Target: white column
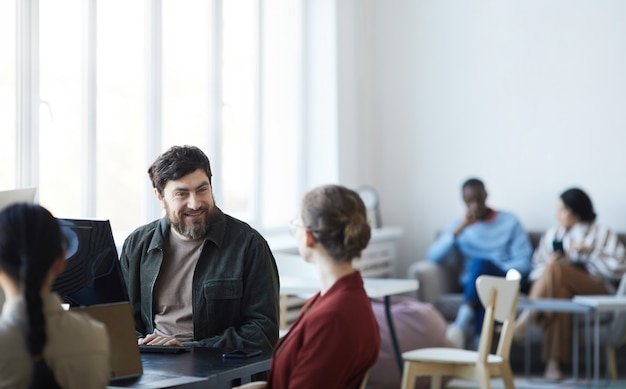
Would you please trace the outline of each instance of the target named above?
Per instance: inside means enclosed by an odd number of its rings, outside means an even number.
[[[145,115],[146,169],[161,152],[162,126],[161,117],[162,103],[162,0],[146,0],[146,55],[145,62],[146,84]],[[152,220],[160,217],[162,213],[159,204],[155,199],[151,187],[147,189],[144,205],[146,220]]]
[[[38,0],[25,0],[17,2],[17,29],[16,98],[17,102],[16,109],[17,170],[16,174],[18,187],[38,186],[39,140],[39,40],[38,18],[39,6]]]
[[[96,214],[96,204],[97,184],[96,180],[97,166],[97,155],[96,140],[97,136],[96,121],[96,108],[97,90],[96,79],[97,27],[97,0],[83,0],[83,46],[82,55],[83,59],[82,72],[82,146],[81,150],[82,172],[82,192],[81,196],[82,204],[81,214],[94,218]]]

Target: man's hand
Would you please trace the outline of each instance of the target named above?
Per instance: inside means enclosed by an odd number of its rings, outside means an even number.
[[[156,334],[157,333],[152,333],[143,338],[138,338],[138,345],[144,344],[147,345],[155,345],[176,346],[183,346],[183,344],[175,338]]]
[[[470,207],[466,212],[462,221],[461,222],[457,227],[454,232],[454,236],[457,237],[465,228],[466,227],[474,223],[478,220],[476,214],[475,210]]]

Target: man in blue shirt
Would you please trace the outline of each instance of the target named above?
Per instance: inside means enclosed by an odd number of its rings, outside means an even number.
[[[509,269],[516,269],[525,279],[530,271],[532,248],[528,235],[515,215],[504,211],[496,211],[486,205],[487,194],[483,182],[475,178],[470,178],[462,186],[463,199],[467,207],[465,215],[451,223],[439,236],[427,251],[427,258],[431,261],[439,263],[449,258],[452,251],[457,250],[463,258],[463,267],[459,281],[464,293],[464,301],[457,313],[455,321],[448,327],[447,336],[451,341],[460,347],[464,347],[466,337],[471,336],[470,332],[471,324],[474,323],[475,335],[480,334],[484,312],[476,291],[475,281],[482,274],[504,276]]]

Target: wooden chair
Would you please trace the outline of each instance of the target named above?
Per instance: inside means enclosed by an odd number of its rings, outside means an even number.
[[[517,271],[507,273],[507,277],[481,276],[476,280],[476,284],[479,297],[485,308],[485,316],[478,351],[449,348],[424,348],[410,351],[403,353],[404,364],[402,384],[402,389],[414,389],[416,376],[431,376],[431,389],[441,389],[442,376],[452,376],[468,379],[474,379],[478,381],[481,389],[491,389],[491,377],[502,377],[506,389],[514,389],[513,377],[509,360],[519,289],[520,277]],[[501,322],[502,326],[496,353],[490,354],[495,325],[496,321]]]
[[[364,376],[359,387],[359,389],[365,389],[367,385],[368,377],[369,379],[370,370],[368,370],[366,374]]]

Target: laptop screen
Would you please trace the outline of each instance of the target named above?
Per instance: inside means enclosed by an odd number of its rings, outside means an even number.
[[[10,190],[0,191],[0,210],[1,210],[10,205],[16,203],[28,203],[32,204],[34,201],[36,190],[36,188],[26,188],[16,189]]]
[[[106,220],[88,219],[57,219],[68,242],[68,247],[65,270],[56,278],[52,289],[60,295],[65,302],[69,303],[72,307],[128,301],[127,291],[121,270],[116,246],[113,237],[110,222]]]

